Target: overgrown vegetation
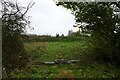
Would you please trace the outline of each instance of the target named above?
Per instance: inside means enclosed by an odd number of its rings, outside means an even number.
[[[101,61],[107,63],[114,63],[118,65],[119,67],[120,61],[120,37],[119,39],[120,33],[120,17],[118,16],[120,11],[120,3],[119,1],[117,2],[97,2],[87,3],[78,2],[80,3],[72,2],[58,2],[57,6],[58,5],[61,5],[68,9],[70,9],[75,17],[76,23],[85,24],[87,25],[85,26],[81,26],[81,28],[86,30],[90,32],[91,34],[92,42],[93,46],[92,51],[93,49],[92,54],[93,52],[95,56],[99,55],[97,59],[101,62]]]
[[[26,42],[25,41],[24,46],[30,57],[30,61],[28,66],[24,69],[21,71],[17,70],[11,73],[13,77],[22,78],[28,78],[26,77],[33,78],[104,78],[119,77],[120,75],[120,70],[116,66],[109,64],[100,64],[98,63],[94,60],[93,59],[95,55],[88,56],[90,51],[89,49],[91,46],[90,42],[89,41],[88,39],[82,39],[79,41],[63,42],[65,41],[59,42]],[[42,61],[53,61],[56,59],[65,59],[72,60],[79,59],[80,61],[80,63],[66,64],[61,64],[49,65],[41,64]]]
[[[88,39],[89,36],[79,36],[81,35],[77,36],[61,36],[57,37],[51,36],[47,35],[49,36],[45,35],[47,36],[43,36],[37,35],[39,36],[35,35],[22,35],[22,41],[25,42],[35,42],[33,41],[38,42],[65,42],[78,41],[82,39]]]
[[[25,35],[20,35],[25,32],[24,31],[25,27],[29,24],[29,22],[26,18],[25,15],[29,9],[30,8],[31,8],[33,4],[31,2],[28,6],[25,12],[23,14],[21,10],[22,8],[23,7],[19,7],[17,2],[16,4],[2,0],[1,3],[3,4],[4,8],[2,12],[2,35],[3,59],[3,70],[7,73],[7,77],[20,78],[86,78],[84,77],[93,78],[107,78],[120,77],[120,68],[119,70],[120,62],[120,29],[120,19],[117,14],[115,10],[116,8],[120,9],[120,2],[110,3],[111,2],[105,3],[101,2],[101,3],[74,3],[59,2],[58,5],[61,5],[68,9],[72,10],[72,11],[75,16],[76,22],[82,24],[88,24],[85,26],[81,26],[78,28],[82,28],[84,34],[80,36],[80,29],[78,32],[71,35],[65,36],[64,35],[60,36],[57,33],[56,37],[50,36],[43,36],[29,35],[31,36]],[[65,64],[45,65],[40,63],[47,61],[53,61],[57,59],[77,60],[81,60],[80,61],[79,63]],[[86,32],[90,34],[92,36],[85,36]]]
[[[20,69],[26,66],[27,64],[28,58],[27,53],[24,48],[23,44],[20,39],[21,35],[21,33],[23,33],[25,28],[27,27],[25,26],[29,24],[29,22],[26,18],[25,15],[29,9],[30,8],[31,8],[33,4],[30,3],[24,13],[23,10],[22,12],[23,8],[19,6],[17,2],[16,3],[15,5],[13,2],[9,1],[2,0],[0,1],[3,7],[2,14],[2,41],[2,60],[3,66],[2,66],[4,69],[7,75],[7,77],[11,77],[10,75],[11,71],[15,69],[16,68]]]

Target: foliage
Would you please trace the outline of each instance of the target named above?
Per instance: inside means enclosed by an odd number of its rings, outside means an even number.
[[[17,4],[12,3],[14,2],[1,0],[1,2],[3,7],[2,14],[3,12],[2,17],[2,51],[3,55],[2,56],[3,68],[5,68],[6,72],[8,75],[9,78],[10,76],[10,72],[16,68],[21,69],[21,68],[26,66],[28,59],[28,57],[25,50],[23,45],[20,39],[20,35],[24,32],[26,25],[28,25],[30,22],[26,19],[25,15],[29,9],[30,8],[31,8],[33,4],[31,4],[31,1],[29,4],[27,8],[24,13],[22,10],[24,10],[24,8],[19,6],[17,2],[15,3]]]
[[[59,34],[56,34],[56,37],[59,37]]]
[[[120,57],[120,53],[118,52],[120,52],[119,47],[120,49],[120,38],[117,36],[120,36],[120,30],[119,25],[120,19],[117,15],[119,14],[117,13],[116,15],[115,8],[119,8],[120,10],[120,2],[113,3],[108,2],[108,3],[103,2],[93,3],[86,3],[88,2],[84,3],[68,2],[69,3],[63,2],[57,2],[59,3],[56,5],[61,5],[68,9],[70,9],[73,13],[74,16],[75,14],[75,19],[77,23],[86,24],[87,24],[84,29],[86,29],[91,32],[92,42],[94,47],[93,48],[93,52],[103,55],[101,54],[105,54],[104,56],[110,55],[112,56],[116,56],[117,60],[114,61],[120,63],[120,61],[118,57]]]
[[[37,36],[31,35],[22,35],[22,41],[25,42],[35,42],[33,41],[38,42],[68,42],[75,41],[79,41],[83,39],[88,39],[88,36],[84,37],[86,36],[78,36],[80,37],[72,36],[61,36],[57,37],[51,36],[39,36],[35,35]]]

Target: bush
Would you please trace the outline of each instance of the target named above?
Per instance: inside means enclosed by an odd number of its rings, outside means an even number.
[[[3,69],[4,67],[6,72],[8,76],[8,77],[12,77],[10,75],[11,71],[15,69],[16,68],[20,69],[26,66],[27,65],[28,57],[25,50],[23,45],[20,39],[22,33],[24,32],[26,25],[28,25],[30,22],[27,20],[25,15],[27,11],[28,11],[30,7],[31,8],[33,4],[30,3],[25,11],[26,12],[22,12],[25,10],[23,10],[24,8],[19,6],[18,3],[14,4],[13,2],[9,1],[2,0],[1,2],[3,7],[3,10],[0,12],[3,12],[2,17],[2,44],[3,42],[2,46],[2,50],[3,56],[2,54]]]
[[[105,38],[103,34],[103,36],[99,34],[94,34],[92,37],[92,44],[91,51],[92,55],[95,55],[93,56],[97,58],[94,59],[100,63],[104,63],[107,64],[105,63],[117,64],[117,66],[120,62],[120,50],[118,50],[119,43],[119,39],[120,38],[116,39],[109,38],[113,36],[112,35],[108,37],[108,39]],[[115,42],[112,41],[116,40],[115,41]],[[117,41],[118,39],[118,43]]]

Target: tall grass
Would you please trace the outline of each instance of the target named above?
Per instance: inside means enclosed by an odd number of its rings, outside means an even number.
[[[91,51],[89,50],[91,47],[91,43],[90,45],[89,39],[85,39],[87,38],[76,41],[68,41],[44,42],[34,42],[26,42],[25,41],[24,46],[30,57],[31,61],[28,66],[24,70],[20,71],[17,70],[12,73],[13,77],[26,78],[61,78],[67,78],[65,77],[72,78],[102,78],[119,77],[120,75],[120,70],[116,69],[115,67],[111,65],[108,66],[97,64],[98,63],[86,64],[87,61],[89,63],[93,57],[91,55],[91,59],[87,59],[89,58],[85,55],[87,54],[91,54]],[[42,61],[54,61],[56,59],[61,59],[59,58],[69,59],[67,60],[73,59],[77,59],[81,60],[81,62],[76,64],[62,64],[48,65],[38,64]],[[87,58],[85,62],[84,59],[84,58]]]

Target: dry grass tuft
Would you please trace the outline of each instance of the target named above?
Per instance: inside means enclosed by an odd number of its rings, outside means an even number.
[[[71,80],[74,80],[75,76],[73,75],[72,71],[68,70],[62,70],[58,73],[57,78],[71,78]]]

